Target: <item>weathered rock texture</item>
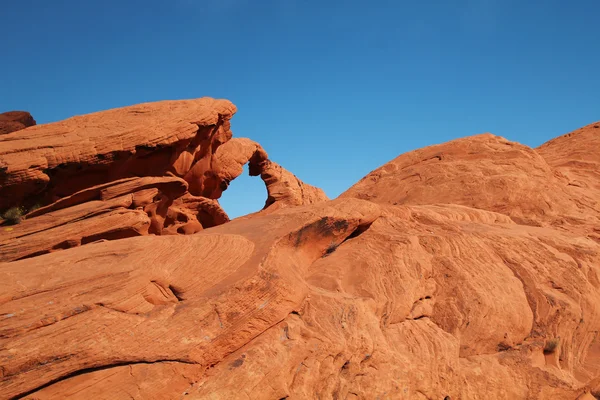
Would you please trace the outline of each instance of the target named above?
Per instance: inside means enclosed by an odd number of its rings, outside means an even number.
[[[79,116],[55,123],[36,126],[0,137],[0,210],[19,205],[47,204],[89,187],[129,177],[148,176],[163,176],[168,173],[188,181],[190,195],[217,199],[232,179],[241,174],[241,165],[249,161],[257,167],[256,173],[261,174],[260,164],[266,162],[267,154],[259,145],[248,140],[239,145],[234,142],[228,145],[229,152],[243,152],[239,154],[230,154],[225,150],[218,151],[220,146],[229,142],[232,137],[229,120],[237,110],[230,101],[203,98],[194,100],[166,101],[143,104]],[[236,163],[242,163],[238,169]]]
[[[600,150],[600,121],[570,133],[552,140],[539,147],[537,151],[555,171],[568,179],[568,184],[571,190],[580,195],[593,198],[599,201],[600,197]]]
[[[556,225],[564,222],[583,223],[592,215],[598,223],[598,196],[594,194],[572,191],[573,181],[547,162],[543,155],[528,147],[490,134],[483,134],[454,141],[449,144],[433,146],[407,153],[370,173],[341,196],[361,198],[382,204],[409,204],[414,205],[438,203],[450,203],[502,213],[511,217],[516,223],[537,225]],[[595,149],[586,149],[587,153],[599,152]],[[590,158],[598,158],[598,154],[588,154]],[[597,174],[592,180],[598,180]],[[568,155],[568,150],[562,149]]]
[[[28,213],[20,225],[0,230],[0,261],[12,261],[101,240],[110,240],[149,234],[190,234],[230,221],[227,215],[217,201],[231,181],[242,173],[244,164],[249,164],[250,174],[262,176],[269,194],[265,206],[274,209],[328,200],[323,191],[303,183],[292,174],[270,160],[260,145],[248,139],[232,138],[229,121],[236,109],[229,101],[204,98],[195,100],[150,103],[86,115],[51,124],[37,126],[0,137],[0,208],[20,207],[26,210],[40,206],[44,207]]]
[[[492,135],[480,135],[408,153],[368,175],[337,200],[284,208],[276,207],[189,235],[145,236],[96,243],[0,265],[0,391],[5,397],[104,399],[238,399],[355,399],[591,399],[600,394],[600,255],[598,198],[592,190],[600,184],[592,165],[600,163],[600,146],[585,146],[583,142],[598,139],[593,127],[564,138],[534,150]],[[320,199],[316,191],[296,191],[296,181],[265,160],[262,150],[248,140],[229,141],[231,151],[215,152],[209,180],[184,179],[198,187],[176,198],[166,215],[194,233],[185,216],[223,189],[211,182],[229,182],[239,169],[221,170],[218,165],[240,165],[249,160],[251,174],[279,178],[268,197],[301,203]],[[122,180],[113,186],[91,189],[95,200],[78,201],[89,194],[77,194],[38,211],[31,221],[78,208],[94,201],[130,201],[138,191],[143,205],[148,187]],[[179,188],[177,177],[163,186]]]
[[[29,112],[21,111],[12,111],[8,112],[0,113],[0,135],[6,134],[23,129],[27,127],[32,126],[36,124],[36,122],[33,118]]]
[[[180,178],[170,177],[160,178],[146,177],[144,178],[128,178],[83,190],[47,206],[33,211],[19,224],[0,231],[0,261],[11,261],[90,243],[99,240],[118,239],[152,233],[162,233],[171,200],[166,205],[162,200],[155,204],[155,199],[176,199],[187,192],[187,183]],[[163,217],[156,209],[161,207],[164,209]],[[171,223],[166,226],[175,225]]]

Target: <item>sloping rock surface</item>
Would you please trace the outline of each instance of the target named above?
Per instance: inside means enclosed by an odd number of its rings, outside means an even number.
[[[421,204],[452,203],[507,214],[516,222],[535,225],[546,224],[561,224],[564,220],[583,222],[591,215],[598,223],[600,214],[597,195],[572,191],[572,181],[546,160],[545,156],[553,160],[551,150],[539,153],[529,147],[489,134],[483,134],[417,150],[402,155],[372,172],[339,197],[345,198],[352,197],[365,199],[382,204]],[[588,152],[597,153],[597,148],[592,147]],[[593,182],[599,178],[591,175]],[[599,155],[589,156],[597,159]]]
[[[39,399],[77,398],[228,399],[386,398],[393,399],[588,399],[600,395],[600,265],[598,179],[592,164],[599,162],[599,146],[584,146],[598,137],[593,126],[534,149],[491,135],[478,135],[405,154],[368,175],[336,200],[325,202],[317,190],[302,192],[293,177],[278,169],[255,143],[244,139],[227,141],[211,156],[207,175],[180,171],[162,186],[126,180],[77,194],[35,211],[35,218],[51,226],[50,214],[85,212],[90,202],[133,202],[131,193],[138,193],[142,210],[126,208],[156,222],[148,228],[196,234],[133,237],[119,240],[93,242],[79,247],[0,264],[0,393],[7,397]],[[248,161],[251,174],[278,178],[268,194],[275,202],[262,212],[198,231],[187,217],[200,210],[206,210]],[[163,213],[161,200],[146,201],[173,184],[176,189]]]
[[[592,197],[598,201],[600,198],[600,150],[600,121],[599,121],[547,142],[538,148],[536,150],[555,170],[568,179],[570,188],[579,194],[588,197]]]

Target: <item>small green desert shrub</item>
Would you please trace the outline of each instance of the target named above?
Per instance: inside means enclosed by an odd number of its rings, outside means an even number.
[[[553,338],[555,339],[548,340],[545,345],[543,350],[545,354],[550,354],[555,352],[559,344],[559,339],[557,338]]]
[[[5,211],[2,215],[2,217],[8,224],[13,225],[20,223],[23,215],[24,214],[24,210],[20,207],[13,207]]]

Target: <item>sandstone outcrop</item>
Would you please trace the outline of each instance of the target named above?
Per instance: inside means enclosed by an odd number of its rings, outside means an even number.
[[[6,134],[23,129],[27,127],[33,126],[37,123],[33,118],[29,112],[21,111],[10,111],[8,112],[0,113],[0,135]]]
[[[86,221],[92,209],[109,219],[115,212],[140,217],[139,230],[120,240],[102,240],[101,236],[74,238],[87,245],[0,264],[0,393],[9,398],[151,399],[342,399],[589,399],[600,396],[600,252],[597,166],[600,160],[597,129],[591,126],[534,149],[488,134],[465,138],[405,154],[374,171],[334,201],[325,201],[323,193],[308,187],[269,160],[260,146],[247,139],[224,140],[210,156],[193,156],[205,166],[169,170],[171,176],[123,178],[84,188],[37,210],[11,231],[13,237],[0,242],[0,254],[8,253],[17,228],[41,243],[41,232],[59,229],[60,221]],[[265,210],[230,222],[216,200],[245,165],[266,182],[269,194]]]
[[[227,214],[219,205],[218,200],[231,182],[242,173],[244,164],[249,164],[250,174],[262,176],[269,194],[264,208],[294,206],[328,200],[322,191],[302,182],[289,172],[269,160],[267,154],[258,143],[242,138],[232,139],[229,121],[236,108],[227,100],[202,99],[151,103],[90,114],[47,125],[40,125],[0,137],[0,208],[19,207],[25,211],[42,206],[28,213],[21,224],[0,229],[0,261],[11,261],[100,240],[110,240],[149,234],[191,234],[229,221]]]
[[[204,187],[205,195],[218,198],[231,181],[242,173],[244,164],[248,163],[250,176],[260,176],[266,186],[268,195],[264,208],[273,211],[281,207],[312,204],[328,200],[326,195],[321,189],[306,184],[277,163],[268,160],[267,155],[257,143],[245,138],[235,138],[220,147],[216,152],[211,169],[215,175],[216,182],[220,182],[221,186],[215,185],[209,186],[208,193]],[[195,181],[207,182],[200,179]]]
[[[231,138],[229,119],[237,109],[228,101],[203,98],[198,100],[156,102],[99,112],[76,117],[50,124],[38,125],[0,137],[0,210],[11,206],[38,203],[48,204],[86,188],[124,178],[139,176],[162,176],[169,171],[182,178],[195,163],[210,163],[210,158],[218,146]]]
[[[77,246],[95,241],[117,239],[151,233],[161,233],[164,227],[167,210],[172,201],[158,202],[165,210],[163,219],[156,211],[156,199],[175,199],[187,193],[187,183],[180,178],[170,177],[160,178],[147,177],[143,178],[128,178],[83,190],[49,205],[28,213],[24,220],[16,226],[6,227],[0,231],[0,261],[11,261]]]
[[[596,195],[571,191],[570,181],[558,170],[549,165],[543,155],[528,147],[490,134],[484,134],[453,141],[449,144],[431,146],[404,154],[372,172],[344,193],[340,197],[356,197],[384,204],[423,204],[448,203],[462,205],[506,214],[518,223],[538,225],[562,223],[567,220],[576,223],[587,221],[591,212],[595,221],[600,222]]]
[[[535,149],[539,154],[543,156],[550,166],[561,175],[567,178],[570,189],[575,191],[580,196],[591,197],[600,202],[600,150],[600,121],[599,121],[552,140]],[[600,207],[596,204],[595,208],[597,211]]]
[[[241,173],[241,165],[238,173],[237,165],[220,162],[212,158],[225,156],[234,161],[247,160],[255,154],[254,165],[267,160],[267,154],[258,144],[248,141],[239,146],[234,143],[227,146],[230,152],[217,150],[232,139],[230,120],[237,109],[229,100],[201,99],[147,103],[74,117],[60,122],[35,126],[0,137],[0,210],[15,206],[29,206],[37,203],[48,204],[87,188],[125,178],[133,177],[174,175],[188,181],[190,195],[217,199],[230,182],[219,176],[230,180]],[[237,151],[246,152],[249,148],[254,148],[251,154],[226,154]],[[230,172],[226,170],[230,165],[236,171]],[[219,169],[218,173],[213,169],[216,162]]]

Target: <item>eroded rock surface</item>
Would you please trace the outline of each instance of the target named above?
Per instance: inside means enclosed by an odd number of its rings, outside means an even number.
[[[164,222],[169,206],[173,201],[167,199],[175,199],[187,193],[187,183],[182,179],[174,177],[156,178],[152,176],[142,178],[127,178],[83,190],[49,205],[30,212],[20,224],[12,226],[7,226],[0,230],[0,261],[11,261],[77,246],[100,240],[112,240],[152,233],[162,233],[162,229],[172,224]],[[156,212],[156,201],[164,210],[163,215]]]
[[[8,112],[0,113],[0,135],[6,134],[23,129],[27,127],[32,126],[36,124],[36,122],[29,112],[23,111],[10,111]]]
[[[310,190],[269,160],[260,146],[246,139],[223,141],[203,167],[184,168],[170,177],[125,179],[84,190],[38,210],[21,224],[26,233],[34,230],[33,220],[48,227],[87,213],[92,203],[108,217],[115,210],[141,214],[149,231],[163,234],[108,241],[97,240],[80,247],[0,264],[0,392],[7,397],[38,399],[78,398],[303,399],[311,398],[410,399],[590,399],[600,395],[600,257],[597,163],[600,146],[585,146],[598,138],[592,126],[552,141],[535,150],[487,133],[408,153],[374,171],[334,201],[325,201],[319,190]],[[270,189],[267,210],[229,222],[216,200],[248,161],[252,175],[261,175]],[[206,221],[221,221],[208,230]]]
[[[600,121],[599,121],[552,140],[539,147],[535,150],[559,173],[567,178],[569,187],[581,196],[591,197],[600,202],[600,150]],[[599,208],[596,203],[595,210]]]
[[[0,137],[0,209],[12,206],[40,202],[47,204],[86,188],[124,178],[138,176],[163,176],[168,170],[181,178],[198,162],[207,162],[219,145],[230,139],[232,135],[229,120],[237,109],[230,101],[202,98],[193,100],[156,102],[109,110],[75,117],[51,124],[38,125]]]
[[[203,99],[149,103],[86,115],[51,124],[37,126],[0,137],[0,208],[17,207],[27,214],[21,224],[0,229],[0,261],[11,261],[77,246],[97,240],[110,240],[146,234],[190,234],[230,221],[227,215],[217,201],[231,182],[242,173],[244,164],[249,164],[251,174],[263,177],[269,195],[264,208],[294,206],[328,200],[322,191],[302,182],[289,172],[269,160],[266,152],[258,143],[242,138],[232,139],[229,121],[236,109],[228,100]]]
[[[555,225],[569,221],[576,224],[586,222],[591,215],[596,222],[600,222],[600,209],[597,195],[572,190],[572,182],[556,168],[548,164],[546,158],[551,152],[539,153],[529,147],[489,134],[483,134],[421,149],[404,154],[372,172],[339,197],[345,198],[352,197],[367,199],[376,203],[397,205],[451,203],[502,213],[509,216],[518,223],[538,225],[550,224]]]

